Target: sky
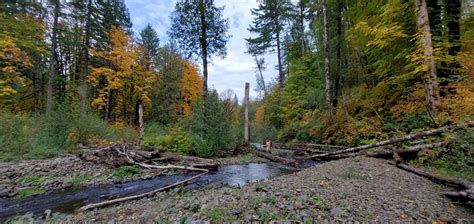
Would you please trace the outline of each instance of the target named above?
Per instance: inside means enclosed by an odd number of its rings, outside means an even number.
[[[256,72],[253,58],[245,53],[246,49],[246,45],[245,38],[252,36],[247,29],[253,20],[250,10],[257,7],[257,0],[216,0],[215,3],[218,7],[225,6],[223,15],[230,20],[230,25],[229,34],[232,35],[227,45],[227,57],[223,59],[217,58],[213,58],[212,64],[208,65],[209,73],[208,82],[208,86],[216,89],[220,93],[227,89],[232,89],[237,95],[241,101],[244,94],[244,86],[245,82],[250,82],[250,98],[254,99],[259,95],[254,90],[256,83]],[[167,32],[171,25],[170,15],[173,11],[176,0],[125,0],[127,6],[129,10],[133,25],[134,32],[138,34],[147,24],[151,25],[159,35],[161,45],[168,42]],[[272,55],[267,55],[265,59],[268,64],[264,76],[267,83],[276,77],[277,72],[274,68],[276,61],[276,56]]]

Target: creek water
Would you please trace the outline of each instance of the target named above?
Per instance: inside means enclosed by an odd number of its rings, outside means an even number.
[[[130,182],[119,184],[112,184],[96,186],[50,193],[30,198],[24,199],[8,198],[10,199],[0,199],[0,222],[3,222],[9,218],[16,215],[22,215],[28,213],[32,213],[35,215],[43,214],[45,210],[49,209],[53,212],[69,213],[73,213],[79,208],[87,204],[143,193],[186,179],[198,173],[190,173],[170,176],[159,176],[149,179]],[[195,180],[184,188],[188,190],[211,184],[217,185],[242,186],[247,183],[267,179],[286,174],[297,172],[299,169],[276,163],[252,163],[241,165],[226,165],[218,167],[218,170],[209,173]],[[315,164],[303,164],[304,168]]]

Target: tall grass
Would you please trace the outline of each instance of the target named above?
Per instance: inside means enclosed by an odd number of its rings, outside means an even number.
[[[114,142],[127,142],[136,141],[137,137],[136,131],[128,127],[116,127],[109,124],[100,118],[97,114],[90,112],[82,114],[76,110],[66,107],[61,107],[47,114],[37,115],[15,115],[8,113],[0,113],[0,161],[6,161],[36,159],[44,159],[58,156],[65,153],[69,153],[81,145],[93,145],[104,144]]]

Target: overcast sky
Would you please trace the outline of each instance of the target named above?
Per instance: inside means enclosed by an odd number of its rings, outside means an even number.
[[[214,58],[212,63],[209,67],[209,76],[208,85],[218,90],[219,93],[227,89],[233,89],[241,101],[244,94],[244,82],[250,82],[251,88],[251,98],[257,97],[257,93],[254,90],[256,82],[253,58],[246,54],[246,46],[244,38],[250,37],[250,33],[246,31],[252,20],[250,9],[257,6],[257,0],[219,0],[215,3],[218,7],[225,6],[224,12],[224,16],[230,20],[230,31],[231,38],[227,45],[228,53],[225,59]],[[161,44],[168,42],[167,32],[170,26],[170,15],[173,11],[176,0],[125,0],[126,4],[129,9],[135,33],[139,33],[148,23],[156,30],[160,38]],[[275,55],[269,55],[265,58],[268,65],[264,75],[267,82],[275,78],[278,72],[273,68],[276,62]]]

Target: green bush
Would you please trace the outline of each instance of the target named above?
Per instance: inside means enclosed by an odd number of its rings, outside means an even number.
[[[191,149],[190,135],[186,132],[178,128],[169,128],[167,134],[159,134],[147,132],[146,133],[143,144],[147,146],[153,147],[161,151],[172,152],[184,154],[189,154]]]
[[[116,169],[112,174],[114,176],[123,178],[122,177],[134,176],[133,175],[142,173],[139,166],[137,165],[131,165],[129,166],[122,166]]]

